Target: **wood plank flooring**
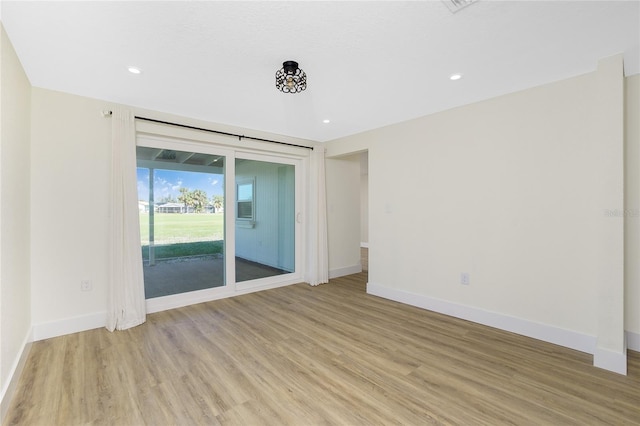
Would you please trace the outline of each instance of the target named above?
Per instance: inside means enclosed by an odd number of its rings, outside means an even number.
[[[300,284],[149,315],[147,323],[130,330],[112,333],[101,329],[35,342],[4,425],[170,425],[293,425],[450,424],[473,425],[555,425],[640,424],[640,353],[630,352],[629,373],[626,377],[595,368],[590,355],[367,295],[365,273],[332,280],[330,284],[317,287]]]

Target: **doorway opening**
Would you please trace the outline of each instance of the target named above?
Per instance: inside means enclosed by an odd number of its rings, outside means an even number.
[[[360,245],[361,257],[362,271],[368,273],[369,263],[369,197],[368,150],[359,154],[360,156],[360,223],[361,227],[360,232]]]

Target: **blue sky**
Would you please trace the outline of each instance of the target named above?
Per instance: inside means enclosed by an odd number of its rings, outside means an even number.
[[[217,174],[202,173],[168,170],[154,169],[154,199],[157,203],[164,198],[170,196],[177,200],[179,194],[179,188],[185,187],[190,190],[201,189],[205,191],[209,199],[216,195],[223,195],[224,191],[224,184],[223,175]],[[137,168],[137,177],[138,199],[147,201],[149,193],[149,170],[145,168]]]

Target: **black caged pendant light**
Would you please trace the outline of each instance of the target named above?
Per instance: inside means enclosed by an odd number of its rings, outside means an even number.
[[[285,61],[282,68],[276,72],[276,88],[284,93],[298,93],[306,89],[307,84],[306,81],[306,73],[298,67],[298,63],[294,61]]]

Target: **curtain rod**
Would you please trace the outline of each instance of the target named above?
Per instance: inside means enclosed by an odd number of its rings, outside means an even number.
[[[301,148],[313,149],[313,147],[278,141],[267,139],[260,138],[215,130],[197,127],[183,124],[137,116],[135,116],[135,119],[162,124],[170,125],[184,128],[218,134],[227,136],[231,136],[236,137],[241,141],[242,139],[246,139],[264,142],[274,143],[284,145]],[[106,115],[112,115],[112,111],[108,111]]]

